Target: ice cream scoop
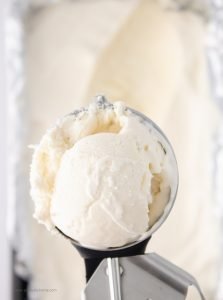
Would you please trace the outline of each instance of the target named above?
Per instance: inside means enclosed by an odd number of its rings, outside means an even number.
[[[163,133],[152,121],[142,114],[134,110],[118,104],[111,104],[102,96],[98,96],[92,106],[76,111],[68,116],[46,134],[34,154],[31,171],[32,196],[36,204],[35,217],[49,229],[60,233],[70,241],[84,259],[85,263],[87,284],[83,292],[84,299],[102,299],[121,300],[123,295],[127,299],[171,299],[185,299],[189,286],[194,285],[201,299],[205,299],[196,280],[189,274],[154,254],[143,255],[147,244],[154,232],[158,229],[168,216],[174,204],[178,185],[178,173],[176,161],[172,147]]]
[[[60,119],[56,126],[47,132],[34,152],[31,168],[31,194],[35,204],[35,217],[49,229],[55,231],[57,226],[63,233],[87,248],[99,249],[118,248],[142,240],[158,226],[157,220],[166,218],[173,203],[176,193],[178,178],[176,163],[172,149],[166,138],[154,123],[141,114],[119,103],[112,104],[106,101],[104,97],[99,96],[88,108],[84,108]]]
[[[163,222],[167,217],[173,205],[176,196],[178,181],[177,165],[173,151],[167,139],[161,131],[152,121],[142,114],[119,103],[111,104],[102,96],[98,96],[91,106],[74,112],[59,121],[56,127],[48,131],[35,151],[31,168],[31,194],[35,203],[35,217],[49,229],[59,232],[68,237],[85,259],[88,280],[103,258],[135,255],[144,253],[146,245],[152,234]]]

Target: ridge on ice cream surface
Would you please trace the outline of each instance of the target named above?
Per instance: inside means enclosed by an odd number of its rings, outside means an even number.
[[[35,218],[49,229],[53,231],[57,227],[65,234],[86,246],[91,246],[99,248],[118,247],[136,240],[148,230],[158,219],[162,214],[170,196],[172,179],[170,162],[164,148],[153,130],[149,130],[138,117],[125,108],[122,104],[117,103],[103,110],[95,102],[86,110],[81,111],[77,114],[70,114],[58,121],[57,125],[46,133],[34,151],[30,174],[31,186],[31,195],[35,203]]]

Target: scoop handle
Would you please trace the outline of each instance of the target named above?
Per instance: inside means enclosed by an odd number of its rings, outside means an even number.
[[[151,237],[150,235],[150,237],[132,246],[122,249],[106,251],[102,251],[86,248],[82,246],[76,245],[78,244],[73,244],[78,251],[80,255],[84,258],[86,274],[86,283],[90,279],[93,274],[103,259],[110,257],[110,258],[119,257],[123,257],[139,255],[144,254],[145,252],[146,247]]]

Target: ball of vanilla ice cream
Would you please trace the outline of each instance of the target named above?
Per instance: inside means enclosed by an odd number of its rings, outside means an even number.
[[[166,150],[160,141],[154,129],[146,127],[141,119],[119,102],[112,105],[102,106],[97,103],[93,103],[88,108],[66,116],[58,121],[56,126],[48,131],[43,137],[40,143],[35,149],[31,166],[31,195],[35,204],[35,218],[53,232],[57,227],[66,235],[77,241],[84,246],[102,249],[110,247],[119,247],[137,240],[156,222],[163,213],[170,197],[173,173],[171,169],[171,165]]]

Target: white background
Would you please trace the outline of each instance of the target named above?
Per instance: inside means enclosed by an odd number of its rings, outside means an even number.
[[[11,299],[11,289],[10,285],[11,279],[11,274],[10,261],[11,255],[6,233],[6,204],[7,200],[6,191],[6,139],[7,135],[6,120],[6,104],[5,73],[4,46],[4,27],[5,5],[7,0],[0,0],[0,280],[1,284],[0,291],[0,299],[7,300]]]

